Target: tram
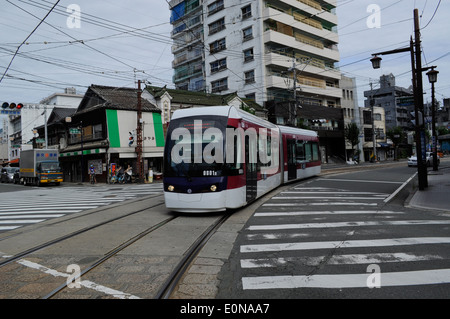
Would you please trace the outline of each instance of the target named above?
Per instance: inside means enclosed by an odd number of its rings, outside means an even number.
[[[188,213],[202,213],[222,211],[239,208],[248,204],[270,191],[285,183],[319,174],[321,170],[321,163],[319,151],[319,140],[316,132],[273,124],[232,106],[214,106],[179,110],[174,112],[168,128],[164,153],[164,169],[163,173],[164,193],[166,207],[173,211]]]

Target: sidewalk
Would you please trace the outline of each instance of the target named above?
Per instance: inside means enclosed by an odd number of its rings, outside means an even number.
[[[438,171],[428,170],[428,187],[422,191],[416,190],[409,203],[409,206],[417,208],[436,210],[444,211],[450,213],[450,174],[449,159],[447,158],[441,160],[441,164]],[[445,165],[442,165],[444,161]]]

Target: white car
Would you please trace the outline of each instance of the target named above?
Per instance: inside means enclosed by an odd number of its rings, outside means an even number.
[[[433,160],[433,153],[431,152],[426,152],[426,164],[428,167],[432,166]],[[408,166],[417,166],[417,158],[415,155],[408,158]],[[440,163],[440,160],[438,156],[437,158],[437,165],[441,164]]]

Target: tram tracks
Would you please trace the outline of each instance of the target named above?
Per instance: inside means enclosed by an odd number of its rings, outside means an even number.
[[[153,296],[145,295],[142,297],[147,298],[167,299],[175,288],[185,272],[198,253],[208,240],[228,218],[229,214],[223,215],[215,215],[207,217],[192,217],[198,219],[204,220],[201,235],[196,237],[188,236],[190,245],[186,244],[188,247],[184,253],[180,255],[179,261],[158,289],[157,293]],[[0,273],[5,266],[12,263],[22,261],[25,257],[33,258],[37,258],[47,253],[47,249],[58,251],[59,247],[65,245],[70,246],[69,242],[73,240],[79,240],[80,237],[97,232],[103,227],[111,227],[111,225],[125,220],[129,218],[138,218],[153,209],[162,209],[163,204],[159,202],[144,208],[130,211],[118,216],[88,226],[32,247],[0,261]],[[129,234],[127,240],[123,240],[120,244],[115,243],[113,247],[109,246],[106,253],[102,253],[95,261],[91,261],[88,265],[84,265],[78,276],[72,280],[81,280],[89,274],[95,273],[98,268],[108,262],[114,262],[114,257],[137,244],[142,240],[150,240],[147,238],[159,230],[164,231],[164,226],[168,227],[177,221],[183,224],[182,218],[193,219],[183,215],[172,215],[164,214],[158,215],[159,221],[155,222],[150,226],[136,234]],[[60,294],[67,289],[68,282],[60,283],[49,292],[42,291],[37,298],[49,299],[52,298],[63,298],[68,295]],[[20,298],[20,293],[11,297]],[[167,237],[168,244],[170,241],[170,233]],[[66,251],[60,255],[68,254]],[[91,242],[86,244],[93,245]],[[170,267],[167,268],[169,273]]]

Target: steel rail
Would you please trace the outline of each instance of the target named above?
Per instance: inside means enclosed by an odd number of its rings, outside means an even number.
[[[84,233],[91,230],[119,220],[155,207],[162,205],[164,205],[160,203],[135,211],[95,224],[81,229],[73,232],[69,234],[56,238],[49,241],[26,250],[2,261],[0,261],[0,268],[4,266],[20,259],[30,254],[58,243]]]
[[[173,216],[157,224],[150,227],[144,231],[123,243],[110,251],[101,258],[81,272],[79,275],[74,278],[74,280],[77,280],[90,271],[100,265],[114,256],[118,253],[136,242],[150,233],[162,227],[179,216]],[[67,287],[67,283],[61,285],[40,299],[49,299],[57,294]]]
[[[190,247],[187,252],[171,274],[168,279],[155,296],[154,299],[168,299],[176,287],[190,265],[194,259],[211,237],[228,218],[230,217],[231,213],[227,213],[213,223]]]

